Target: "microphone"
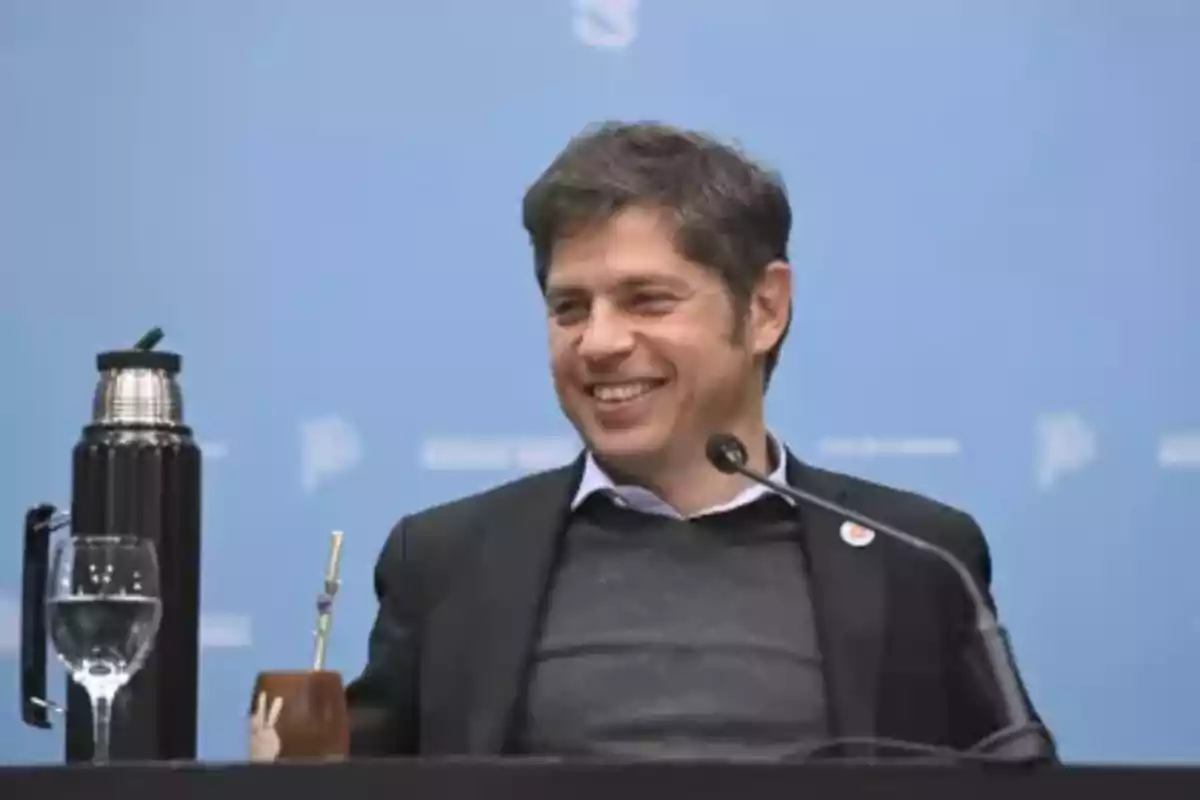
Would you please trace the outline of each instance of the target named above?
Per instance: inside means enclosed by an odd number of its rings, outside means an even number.
[[[1006,726],[975,744],[968,752],[988,755],[990,760],[1025,762],[1051,760],[1054,748],[1048,732],[1042,724],[1034,720],[1017,670],[1008,635],[991,608],[974,576],[959,558],[943,548],[865,515],[813,494],[778,482],[747,466],[748,454],[743,442],[732,434],[719,433],[710,437],[706,444],[706,457],[714,467],[725,474],[740,474],[777,493],[802,504],[819,508],[859,524],[937,557],[955,572],[970,599],[976,615],[976,627],[987,663],[998,690]]]

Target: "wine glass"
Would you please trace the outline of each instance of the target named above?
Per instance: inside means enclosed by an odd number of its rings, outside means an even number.
[[[94,734],[93,763],[103,764],[108,762],[111,707],[116,694],[142,666],[153,647],[161,617],[158,562],[153,542],[132,536],[110,535],[74,535],[63,538],[54,548],[48,582],[47,615],[51,640],[58,657],[75,681],[87,691],[92,707]]]

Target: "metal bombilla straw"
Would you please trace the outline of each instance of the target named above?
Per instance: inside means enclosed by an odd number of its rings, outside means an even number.
[[[313,670],[318,672],[324,670],[329,637],[332,625],[332,613],[334,600],[340,584],[339,573],[343,531],[333,531],[331,550],[322,593],[318,594],[317,605],[318,617],[317,621],[315,654]]]

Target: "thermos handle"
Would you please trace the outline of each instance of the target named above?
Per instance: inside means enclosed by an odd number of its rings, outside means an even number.
[[[31,726],[46,729],[52,727],[47,712],[61,708],[46,700],[47,635],[46,626],[46,596],[49,565],[49,547],[51,534],[69,523],[69,515],[60,513],[53,505],[43,504],[30,509],[25,516],[23,555],[21,639],[20,650],[21,672],[20,684],[22,721]]]

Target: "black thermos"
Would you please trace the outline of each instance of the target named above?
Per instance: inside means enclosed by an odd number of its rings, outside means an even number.
[[[152,349],[163,334],[155,328],[132,349],[98,354],[99,379],[94,395],[92,419],[73,451],[71,535],[122,534],[153,540],[159,562],[162,614],[160,627],[150,657],[113,700],[110,760],[191,760],[196,758],[201,546],[201,453],[184,421],[181,392],[177,381],[182,359],[176,354]],[[45,630],[44,601],[48,543],[57,512],[51,505],[31,509],[26,519],[22,665],[22,713],[27,724],[49,728],[45,695]],[[93,732],[90,703],[87,692],[67,678],[65,755],[68,762],[91,760]]]

